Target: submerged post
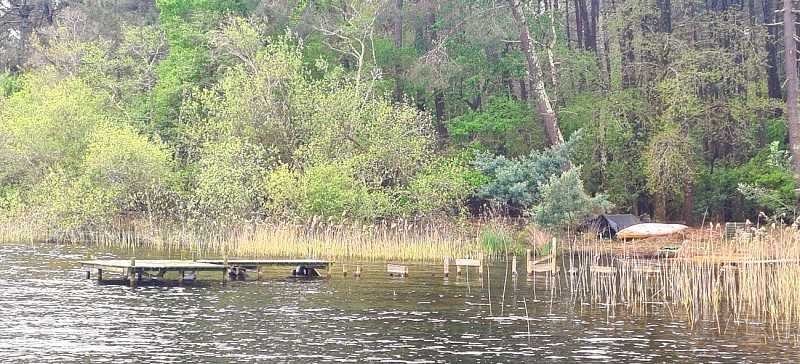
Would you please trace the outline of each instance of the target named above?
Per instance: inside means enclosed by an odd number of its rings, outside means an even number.
[[[446,279],[449,275],[449,267],[450,259],[449,257],[445,257],[444,262],[443,273],[443,275]]]
[[[347,269],[346,264],[342,264],[342,273],[343,277],[346,277],[348,273]]]
[[[263,279],[263,272],[261,267],[259,266],[257,274],[258,278],[258,281],[262,281]]]
[[[555,273],[556,271],[556,263],[557,249],[556,251],[557,245],[557,241],[555,237],[552,238],[551,253],[551,272]]]
[[[483,277],[484,269],[484,255],[482,254],[480,254],[478,258],[479,262],[479,276],[482,277]]]
[[[356,266],[355,277],[359,278],[359,276],[360,278],[362,273],[361,269],[361,266],[359,265]]]

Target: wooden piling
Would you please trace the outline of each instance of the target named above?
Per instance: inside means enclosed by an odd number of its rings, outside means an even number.
[[[179,271],[178,280],[178,284],[179,286],[183,286],[184,280],[185,271],[182,269],[180,270]]]
[[[228,259],[227,255],[223,255],[223,266],[224,268],[222,270],[222,284],[226,284],[227,280],[228,270]]]
[[[449,275],[449,267],[450,259],[449,257],[445,257],[444,262],[443,273],[443,275],[446,279]]]
[[[134,268],[136,264],[136,261],[134,257],[131,257],[130,262],[130,266],[128,276],[129,274],[129,283],[130,287],[135,287],[136,285],[135,269]]]
[[[456,270],[457,276],[461,276],[462,274],[462,266],[457,264],[456,266]]]
[[[515,279],[518,275],[517,266],[517,257],[515,254],[512,258],[512,275]]]
[[[526,252],[526,270],[527,274],[531,274],[533,272],[533,268],[531,258],[531,249],[527,249]]]
[[[346,277],[348,273],[347,269],[346,264],[342,264],[342,273],[343,277]]]
[[[551,272],[555,273],[556,271],[556,267],[557,245],[557,241],[555,237],[552,237],[552,242],[550,254],[551,258]]]
[[[355,277],[357,278],[361,277],[362,272],[361,270],[361,266],[357,264],[355,272]]]
[[[478,270],[479,276],[479,277],[483,277],[484,269],[484,255],[482,254],[480,254],[478,258],[479,262]]]
[[[263,272],[261,267],[258,268],[257,277],[259,278],[257,278],[259,282],[263,280]]]

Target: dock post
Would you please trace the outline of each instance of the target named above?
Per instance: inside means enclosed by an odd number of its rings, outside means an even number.
[[[98,284],[102,282],[103,276],[103,270],[100,268],[98,268],[97,271],[97,278]]]
[[[557,245],[557,241],[555,237],[552,238],[551,255],[551,272],[554,273],[556,272],[556,263],[557,249],[556,251]]]
[[[263,280],[263,272],[261,267],[259,265],[257,275],[258,276],[258,280],[259,282]]]
[[[512,258],[512,276],[515,278],[517,278],[518,274],[517,269],[517,257],[515,253]]]
[[[136,278],[135,269],[136,262],[135,257],[131,257],[130,262],[130,266],[128,274],[130,287],[132,288],[136,287]]]
[[[449,257],[445,257],[444,262],[443,273],[443,275],[446,279],[449,275],[449,267],[450,259]]]
[[[484,255],[482,254],[480,254],[478,258],[479,262],[479,276],[482,277],[483,277],[484,269]]]
[[[404,276],[405,278],[409,277],[409,268],[406,264],[406,266],[404,266]]]
[[[227,255],[223,255],[223,267],[224,267],[222,271],[222,284],[226,284],[227,283],[228,265],[228,259]]]
[[[359,265],[356,266],[355,277],[360,278],[362,274],[361,266]]]
[[[90,279],[91,277],[91,270],[88,270],[87,268],[86,275],[86,279]]]
[[[526,252],[526,274],[530,275],[533,271],[532,268],[531,253],[531,249],[527,249]]]
[[[328,265],[327,274],[327,278],[331,278],[332,272],[331,274],[332,267],[332,263],[329,262]]]
[[[183,269],[182,269],[178,271],[180,272],[179,273],[178,282],[179,286],[183,286],[184,280],[184,273],[185,273]]]
[[[457,267],[456,270],[457,276],[461,276],[462,274],[462,268],[457,262],[456,267]]]
[[[346,264],[342,264],[342,273],[343,277],[346,277],[348,273],[347,269]]]

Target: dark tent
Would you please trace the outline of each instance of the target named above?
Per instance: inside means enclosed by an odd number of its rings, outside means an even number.
[[[587,224],[590,231],[596,231],[598,234],[608,238],[614,238],[617,232],[630,226],[640,224],[642,223],[639,218],[631,214],[604,214],[606,215],[601,215],[591,221]]]

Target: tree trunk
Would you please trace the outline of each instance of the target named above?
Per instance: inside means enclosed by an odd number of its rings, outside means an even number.
[[[671,12],[671,0],[657,0],[657,5],[660,10],[659,30],[663,33],[672,33]]]
[[[449,136],[448,132],[443,122],[444,118],[444,95],[441,89],[437,89],[434,93],[434,105],[435,125],[439,141],[442,142],[446,140]]]
[[[779,37],[777,26],[767,26],[768,34],[765,45],[767,53],[767,73],[768,97],[775,99],[782,99],[781,86],[778,71],[778,56],[777,45]],[[763,0],[763,7],[764,23],[769,24],[775,22],[775,12],[776,4],[775,0]]]
[[[17,54],[17,63],[15,68],[19,70],[23,64],[27,61],[27,57],[30,39],[30,37],[33,31],[33,25],[30,16],[35,7],[24,2],[24,3],[18,5],[17,11],[19,22],[19,34]]]
[[[397,56],[402,55],[403,39],[403,0],[396,0],[396,8],[397,14],[394,25],[394,44]],[[404,93],[402,76],[403,70],[401,63],[401,59],[397,59],[395,65],[396,99],[398,102],[402,102],[404,97]]]
[[[683,219],[686,224],[690,226],[693,224],[693,217],[695,200],[695,196],[693,183],[690,180],[685,187],[684,195],[683,208]]]
[[[583,23],[581,17],[581,0],[574,0],[575,14],[576,39],[576,43],[578,47],[578,49],[582,49],[584,47],[583,40]]]
[[[654,207],[653,220],[658,222],[662,222],[666,220],[666,194],[662,190],[658,192],[654,193]]]
[[[527,67],[527,73],[532,85],[531,93],[535,96],[539,111],[541,115],[551,143],[554,145],[563,143],[564,139],[559,126],[556,114],[546,90],[543,78],[543,73],[533,46],[533,42],[529,32],[526,18],[521,8],[520,0],[509,0],[513,16],[517,23],[520,33],[521,46],[526,59]]]
[[[589,22],[589,26],[586,37],[586,47],[588,50],[597,51],[597,30],[598,24],[600,3],[599,0],[591,0],[591,9]]]
[[[591,28],[586,1],[587,0],[577,0],[579,8],[575,10],[579,10],[581,28],[583,31],[583,43],[582,47],[585,49],[590,49],[590,41],[592,28]]]
[[[798,117],[798,79],[797,60],[794,22],[795,18],[793,11],[794,5],[794,0],[784,0],[783,25],[784,34],[785,64],[787,96],[787,117],[789,136],[790,151],[792,159],[792,170],[796,185],[799,185],[800,179],[800,127]]]

